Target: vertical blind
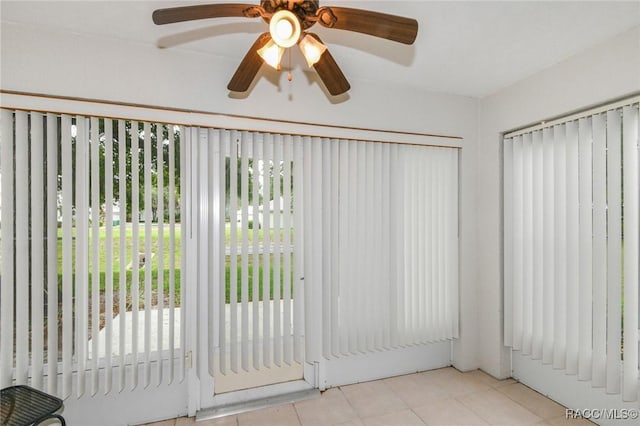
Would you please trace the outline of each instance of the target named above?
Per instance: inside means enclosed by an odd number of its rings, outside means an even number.
[[[328,358],[456,338],[458,333],[458,153],[455,149],[345,140],[310,138],[303,140],[305,205],[304,226],[305,258],[311,259],[305,269],[305,295],[309,301],[322,299],[321,310],[307,312],[309,320],[320,318],[315,331],[323,340],[316,342],[307,342],[307,350]]]
[[[293,176],[300,173],[299,156],[301,152],[299,137],[284,135],[221,129],[198,129],[208,146],[207,174],[209,193],[209,228],[211,289],[217,281],[218,293],[211,298],[211,311],[216,313],[209,318],[211,374],[233,375],[238,373],[262,371],[301,363],[303,351],[301,347],[303,335],[301,281],[294,278],[301,275],[300,210],[298,179]]]
[[[456,338],[458,334],[458,151],[454,149],[216,129],[209,129],[203,137],[208,143],[209,227],[213,244],[209,250],[211,274],[219,284],[219,293],[212,297],[209,321],[211,372],[226,375],[269,369],[313,359],[383,350]]]
[[[458,334],[458,152],[453,149],[206,128],[194,130],[207,145],[206,156],[195,161],[206,177],[209,204],[196,206],[207,217],[207,234],[198,237],[198,252],[209,255],[207,286],[218,283],[218,293],[209,292],[210,373],[233,374],[300,365],[308,352],[326,357],[380,350],[455,338]],[[1,109],[0,116],[0,222],[1,226],[0,355],[0,387],[26,383],[65,398],[125,391],[185,378],[185,291],[181,279],[184,249],[183,182],[180,139],[194,132],[174,125],[122,119]]]
[[[61,397],[93,395],[184,379],[184,292],[180,291],[181,234],[180,207],[180,128],[172,125],[95,117],[1,109],[0,114],[1,241],[0,344],[0,388],[16,384],[28,384]],[[140,362],[143,378],[137,376]],[[161,375],[167,365],[167,375]]]
[[[531,357],[577,376],[579,380],[590,380],[593,387],[605,388],[609,394],[622,393],[623,401],[636,401],[639,393],[639,298],[638,294],[639,234],[639,107],[636,99],[624,104],[534,130],[519,132],[504,139],[504,328],[505,344]]]

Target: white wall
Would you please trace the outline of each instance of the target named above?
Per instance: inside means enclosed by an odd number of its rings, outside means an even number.
[[[328,99],[312,72],[303,72],[299,67],[295,70],[293,82],[289,84],[284,73],[265,71],[248,96],[241,99],[232,99],[225,87],[237,65],[237,61],[176,48],[161,50],[150,44],[133,43],[121,40],[85,36],[5,22],[1,29],[1,47],[0,88],[9,91],[18,91],[171,107],[248,116],[356,127],[460,136],[464,138],[461,161],[461,337],[454,345],[453,364],[463,370],[477,369],[476,344],[477,334],[475,211],[477,100],[465,97],[417,91],[402,84],[402,67],[398,68],[399,84],[395,87],[376,85],[368,81],[351,79],[352,90],[343,102]]]
[[[479,354],[480,368],[497,377],[507,377],[511,375],[510,353],[502,344],[502,266],[501,241],[502,237],[501,210],[501,136],[503,132],[636,93],[640,92],[640,28],[636,28],[579,54],[480,101],[477,161],[477,227],[479,332],[482,338]]]

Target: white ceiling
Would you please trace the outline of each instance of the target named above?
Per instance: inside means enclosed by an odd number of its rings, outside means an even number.
[[[351,32],[313,27],[327,45],[348,78],[407,85],[420,89],[482,98],[618,34],[640,25],[640,0],[625,2],[608,1],[594,2],[573,1],[495,2],[474,1],[470,2],[390,1],[365,0],[355,1],[328,0],[320,3],[326,6],[337,5],[368,9],[417,18],[420,27],[417,39],[412,47]],[[229,18],[156,26],[151,22],[151,12],[157,8],[216,2],[217,1],[43,1],[1,1],[1,21],[24,23],[57,30],[166,46],[171,49],[186,49],[240,60],[259,33],[266,30],[266,24],[258,19]],[[249,4],[259,0],[243,0]]]

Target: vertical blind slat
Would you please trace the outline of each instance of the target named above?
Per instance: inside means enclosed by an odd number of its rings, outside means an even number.
[[[131,251],[132,277],[131,293],[132,305],[132,330],[131,335],[132,359],[132,363],[130,367],[131,389],[136,389],[139,379],[138,359],[139,347],[139,312],[140,308],[139,291],[139,274],[140,262],[139,255],[140,249],[139,245],[140,241],[139,228],[139,170],[140,148],[140,140],[139,125],[137,121],[131,121],[131,130],[131,193],[132,247]]]
[[[13,378],[14,356],[14,287],[15,283],[14,276],[14,143],[14,113],[8,110],[0,109],[0,170],[2,174],[1,189],[1,233],[2,239],[1,243],[2,253],[1,265],[2,283],[0,287],[0,320],[4,330],[11,330],[0,333],[0,387],[4,388],[11,385]]]
[[[335,207],[332,211],[332,231],[333,235],[331,252],[333,265],[336,266],[340,264],[340,240],[338,237],[340,234],[340,222],[339,195],[341,166],[340,155],[340,141],[334,138],[331,142],[331,150],[332,184],[333,196],[332,203]],[[340,326],[341,318],[344,318],[340,301],[340,271],[339,267],[333,267],[331,279],[332,285],[332,295],[334,306],[334,314],[331,319],[331,326],[333,354],[338,356],[341,352],[341,348],[345,346],[342,341],[342,334],[340,330]]]
[[[241,243],[241,363],[243,370],[248,371],[249,367],[249,320],[248,297],[248,221],[248,195],[249,191],[248,186],[248,136],[247,132],[242,132],[240,136],[240,154],[241,158],[240,171],[241,211],[241,234],[242,238]]]
[[[220,201],[219,204],[219,220],[217,228],[219,228],[218,243],[221,259],[220,263],[226,260],[226,243],[225,239],[226,225],[225,217],[226,209],[226,194],[224,193],[226,182],[226,160],[229,149],[229,139],[227,131],[223,133],[219,132],[217,134],[219,146],[218,179],[219,186],[218,187]],[[219,364],[220,370],[222,374],[226,374],[229,361],[227,354],[227,338],[228,334],[226,331],[226,286],[220,284],[219,291],[220,308],[218,321],[219,323],[219,355],[220,359]],[[226,274],[225,269],[220,264],[218,269],[219,273],[218,278],[220,283],[225,282]]]
[[[291,261],[292,252],[291,243],[291,170],[292,153],[291,136],[287,135],[284,140],[283,153],[283,177],[284,181],[283,186],[283,268],[283,303],[284,307],[283,320],[283,360],[286,364],[291,365],[293,359],[292,330],[291,277],[292,266]],[[257,211],[257,200],[255,203],[254,212]],[[256,188],[253,193],[257,195],[257,185]]]
[[[514,337],[513,338],[513,348],[516,350],[521,350],[523,346],[524,306],[524,227],[524,144],[521,136],[514,137],[514,145],[513,149],[514,153],[514,202],[513,206],[514,216],[513,231],[515,236],[514,241],[513,287],[514,309],[517,308],[514,315],[513,326]]]
[[[390,255],[390,274],[389,279],[394,280],[398,283],[396,291],[390,291],[390,297],[389,301],[390,309],[390,319],[389,323],[390,333],[390,344],[392,347],[398,345],[399,339],[399,324],[401,315],[401,311],[398,306],[402,297],[403,282],[400,276],[403,269],[400,265],[402,257],[401,251],[403,247],[399,243],[402,225],[398,213],[398,209],[389,209],[390,225],[390,237],[389,244],[394,246],[396,250],[391,250]],[[397,188],[400,184],[398,163],[398,150],[396,145],[391,145],[389,149],[389,162],[390,168],[389,173],[390,177],[389,182],[391,205],[396,206],[401,205],[400,200],[400,191],[391,191],[391,188]]]
[[[72,335],[73,305],[72,289],[73,283],[72,235],[73,229],[72,213],[73,209],[73,182],[72,171],[73,167],[72,154],[71,123],[71,117],[63,114],[61,118],[61,143],[62,175],[62,234],[63,244],[62,273],[63,277],[62,290],[62,316],[61,320],[62,326],[62,397],[67,398],[72,392],[72,350],[73,339]]]
[[[349,142],[341,141],[340,148],[340,185],[343,189],[345,196],[341,197],[340,210],[340,234],[345,235],[351,228],[349,211],[350,201],[350,197],[346,196],[351,187],[351,177],[353,168],[350,161],[351,157],[350,146]],[[350,278],[348,265],[352,254],[350,244],[351,240],[348,238],[341,238],[339,251],[342,253],[340,267],[340,277],[341,282],[348,282]],[[341,289],[340,300],[340,313],[341,323],[346,324],[351,324],[353,311],[349,305],[350,297],[350,286]],[[346,354],[355,350],[355,343],[350,337],[351,329],[347,327],[341,327],[341,353]]]
[[[415,295],[416,287],[416,264],[413,257],[416,253],[417,248],[415,234],[408,234],[409,230],[421,225],[416,224],[415,213],[415,205],[418,199],[413,196],[415,192],[415,182],[418,180],[415,175],[419,169],[415,164],[417,160],[414,156],[407,153],[405,160],[409,166],[405,170],[405,183],[408,188],[404,208],[404,229],[402,233],[405,238],[404,244],[406,260],[406,272],[405,276],[406,282],[404,304],[406,304],[406,311],[405,318],[407,326],[406,335],[406,339],[415,340],[415,334],[414,307],[418,297]],[[423,224],[431,226],[431,220],[427,221]],[[424,188],[430,188],[430,183],[426,183]],[[420,232],[426,232],[424,229]]]
[[[47,146],[46,160],[47,164],[47,259],[47,356],[48,393],[58,395],[58,343],[59,339],[58,332],[58,205],[58,120],[54,114],[49,113],[46,117],[46,124],[47,132],[46,136]],[[4,257],[7,253],[3,248]]]
[[[442,271],[442,279],[440,285],[438,303],[440,308],[438,321],[439,323],[439,340],[448,339],[451,334],[451,329],[449,321],[448,302],[449,298],[450,274],[449,264],[451,255],[450,246],[453,242],[452,236],[450,230],[451,227],[450,222],[452,218],[450,216],[451,199],[455,193],[455,189],[451,187],[451,181],[447,168],[452,166],[450,152],[443,152],[443,160],[440,167],[441,191],[441,199],[443,204],[441,208],[443,230],[441,230],[441,247],[442,253],[441,257]]]
[[[127,239],[127,199],[126,195],[127,191],[127,166],[126,157],[127,153],[126,132],[126,125],[124,120],[118,120],[118,171],[119,193],[118,201],[119,215],[119,279],[118,283],[119,287],[119,340],[118,344],[119,354],[118,362],[119,380],[118,391],[121,392],[125,389],[126,383],[126,339],[127,335],[126,331],[126,323],[127,299],[126,294],[127,282],[126,269],[127,249],[126,245]]]
[[[354,224],[356,224],[357,232],[355,241],[360,241],[364,239],[368,230],[366,227],[366,221],[370,216],[370,212],[366,211],[366,190],[364,187],[366,180],[367,147],[369,143],[362,143],[354,142],[356,145],[356,149],[358,165],[357,172],[357,180],[354,181],[356,189],[356,199]],[[353,297],[357,300],[358,326],[357,330],[362,330],[356,333],[358,342],[358,350],[362,352],[368,350],[369,329],[366,326],[366,314],[368,307],[369,292],[363,292],[360,297]],[[364,258],[363,253],[354,251],[357,266],[359,271],[368,271],[364,262]],[[357,293],[360,290],[354,284],[354,289]],[[359,282],[355,278],[354,283]]]
[[[311,266],[311,257],[312,253],[311,246],[311,242],[313,234],[307,224],[312,223],[311,212],[311,208],[306,208],[303,210],[302,229],[310,232],[305,232],[303,242],[303,254],[302,258],[304,274],[303,298],[301,304],[306,308],[303,313],[303,320],[305,327],[305,334],[307,329],[306,325],[311,323],[311,318],[308,300],[311,292],[310,284],[312,281],[311,276],[313,272]],[[304,198],[302,206],[310,206],[312,197],[313,188],[311,180],[311,165],[310,144],[311,142],[310,137],[302,137],[302,151],[301,156],[303,160],[302,171],[303,194]],[[304,351],[305,357],[310,356],[311,352],[310,347],[310,339],[303,339]]]
[[[259,302],[260,298],[259,287],[260,278],[259,274],[260,256],[259,230],[261,227],[261,219],[259,209],[259,190],[260,174],[258,144],[257,135],[253,134],[251,139],[252,167],[251,166],[252,186],[251,192],[252,196],[252,266],[253,270],[252,285],[252,309],[253,313],[252,330],[252,347],[253,365],[254,369],[260,369],[260,341],[259,336],[260,330],[259,311]]]
[[[208,192],[207,207],[209,214],[205,216],[208,230],[207,241],[207,251],[209,258],[207,262],[207,272],[209,281],[215,284],[222,262],[219,242],[219,235],[224,229],[219,226],[220,221],[219,217],[220,187],[218,166],[220,162],[220,131],[208,128],[206,142],[208,146],[207,152],[206,183]],[[220,362],[219,353],[219,329],[218,320],[220,316],[220,312],[226,305],[220,301],[220,291],[212,291],[218,287],[213,285],[207,291],[208,298],[207,302],[208,306],[206,317],[207,325],[208,359],[208,373],[214,377],[218,377],[217,366]]]
[[[273,293],[273,360],[275,365],[281,366],[282,362],[282,341],[281,318],[281,216],[280,212],[281,206],[281,184],[280,177],[282,153],[282,135],[275,135],[273,142],[273,162],[274,192],[272,201],[273,209],[273,239],[272,243],[273,263],[273,275],[272,279]]]
[[[441,273],[440,264],[441,254],[438,250],[440,242],[441,216],[441,207],[440,192],[438,175],[439,161],[432,158],[422,160],[429,165],[426,169],[430,170],[431,180],[431,196],[433,209],[432,211],[431,232],[432,237],[430,238],[431,244],[429,256],[430,261],[431,279],[429,282],[431,305],[431,310],[433,313],[427,326],[432,330],[428,339],[438,339],[437,333],[438,299],[438,284],[441,278]],[[420,214],[425,208],[423,197],[419,197],[420,201],[416,210],[416,215],[419,219]],[[420,313],[423,309],[419,306]]]
[[[200,159],[206,158],[201,176],[202,181],[205,185],[207,196],[202,198],[200,203],[206,205],[206,214],[202,215],[200,220],[206,224],[206,257],[202,256],[206,265],[207,282],[216,283],[215,275],[220,267],[220,252],[217,243],[220,230],[217,224],[220,220],[216,217],[219,210],[218,202],[219,198],[217,177],[218,175],[216,165],[219,164],[219,133],[214,129],[208,129],[200,135],[207,146],[206,155],[200,152]],[[206,329],[207,343],[206,347],[207,373],[217,378],[216,366],[219,361],[218,349],[219,335],[219,329],[216,327],[220,309],[225,306],[218,301],[219,293],[214,292],[215,286],[211,285],[206,291],[206,313],[203,318],[208,325]],[[200,230],[200,235],[204,235],[204,230]],[[201,292],[200,297],[204,297]]]
[[[104,173],[105,199],[104,203],[105,213],[105,245],[103,248],[105,252],[105,324],[104,328],[105,342],[105,378],[104,391],[107,395],[111,390],[113,382],[112,371],[112,359],[113,347],[112,343],[113,331],[113,299],[114,295],[113,286],[113,208],[114,201],[113,196],[113,121],[110,119],[105,119],[105,135],[104,150],[105,154],[104,167]]]
[[[367,236],[371,239],[369,246],[369,258],[374,260],[369,271],[371,278],[373,292],[370,293],[372,297],[372,305],[379,315],[371,317],[371,338],[369,350],[381,347],[381,340],[383,325],[380,320],[383,310],[382,306],[383,294],[383,289],[380,284],[382,280],[380,269],[382,263],[379,257],[379,253],[381,233],[382,229],[378,226],[379,222],[379,217],[382,204],[379,200],[382,189],[379,179],[381,169],[380,158],[380,152],[381,144],[372,144],[370,146],[371,150],[369,156],[370,161],[367,164],[367,175],[369,184],[367,193],[369,206],[368,210],[370,211]]]
[[[186,338],[186,311],[188,307],[186,303],[186,291],[181,290],[186,287],[186,256],[182,255],[180,258],[181,271],[180,280],[181,289],[180,294],[180,336],[179,369],[179,382],[181,383],[185,380],[186,374],[186,350],[185,346]],[[187,239],[187,233],[186,220],[183,220],[186,216],[188,210],[186,202],[187,197],[180,195],[180,218],[181,246],[181,253],[186,253]],[[179,178],[181,191],[186,191],[187,185],[186,186],[187,175],[186,171],[187,158],[186,154],[179,156],[180,171],[181,171]],[[186,131],[185,127],[181,126],[179,132],[181,139],[180,152],[187,152],[181,147],[187,147],[182,142],[186,136]]]
[[[459,338],[459,272],[460,268],[459,253],[460,244],[459,225],[460,176],[459,171],[459,152],[454,149],[451,155],[452,161],[450,169],[451,177],[451,184],[453,193],[451,215],[451,224],[452,240],[450,260],[451,276],[450,284],[451,296],[449,302],[451,307],[450,312],[450,318],[452,318],[452,332],[451,336],[455,339]]]
[[[168,143],[168,178],[169,194],[168,204],[169,226],[169,263],[168,267],[169,271],[169,275],[168,314],[169,319],[168,340],[169,360],[168,383],[171,384],[175,379],[175,333],[176,329],[175,306],[176,274],[175,266],[176,256],[175,241],[176,243],[175,221],[176,217],[175,212],[176,195],[175,176],[175,127],[171,124],[167,125]]]
[[[87,363],[89,312],[88,300],[89,292],[89,200],[90,180],[89,170],[90,152],[90,121],[84,117],[76,117],[76,135],[75,192],[76,196],[75,205],[76,219],[75,228],[76,232],[75,265],[76,272],[75,277],[75,292],[76,346],[76,354],[78,370],[77,387],[78,398],[85,393],[85,371]]]
[[[567,269],[566,261],[567,257],[566,210],[566,179],[565,130],[564,125],[558,125],[553,128],[554,138],[553,142],[554,168],[554,180],[555,184],[554,193],[554,254],[555,258],[554,275],[554,330],[553,367],[557,369],[565,368],[566,362],[566,315],[567,295],[566,291]]]
[[[316,302],[322,300],[322,290],[324,280],[323,267],[323,239],[324,231],[322,216],[322,142],[320,138],[314,137],[310,140],[307,153],[311,156],[311,172],[310,176],[311,186],[311,213],[308,225],[315,224],[310,228],[310,254],[315,261],[312,261],[310,280],[307,284],[306,301],[305,306],[309,311],[310,318],[322,318],[320,310],[322,305]],[[307,339],[308,354],[311,359],[318,359],[322,353],[322,341],[320,337],[324,332],[324,324],[320,321],[314,321],[307,324],[311,335],[319,337],[315,339]]]
[[[210,283],[210,273],[211,269],[208,261],[211,235],[210,231],[209,192],[200,190],[197,184],[210,185],[210,170],[209,165],[211,160],[209,142],[209,130],[202,128],[196,128],[192,130],[195,143],[193,151],[196,157],[194,167],[195,172],[192,176],[194,187],[193,217],[196,222],[191,222],[199,237],[193,239],[193,248],[197,251],[196,262],[189,269],[193,271],[198,283]],[[209,340],[212,336],[212,331],[210,327],[197,327],[198,342],[196,353],[192,355],[195,359],[196,370],[201,375],[207,374],[212,368],[211,361],[205,351],[210,349]],[[211,306],[210,285],[200,286],[196,304],[201,315],[201,321],[209,323],[212,311]],[[198,264],[203,266],[195,268]]]
[[[592,312],[593,296],[592,291],[593,287],[592,264],[593,245],[592,238],[592,202],[593,179],[592,172],[592,135],[591,120],[587,118],[581,118],[578,123],[579,133],[579,258],[579,297],[578,301],[579,319],[579,336],[578,379],[583,380],[590,380],[592,369]]]
[[[163,382],[163,367],[162,358],[164,331],[164,300],[165,296],[164,285],[164,272],[165,268],[164,261],[164,172],[163,168],[164,162],[164,125],[157,123],[156,126],[156,198],[157,242],[156,260],[157,272],[157,326],[156,364],[157,386]]]
[[[386,295],[384,267],[388,258],[383,258],[382,254],[386,224],[382,225],[382,217],[385,205],[389,200],[382,200],[384,189],[382,178],[384,172],[382,154],[383,144],[374,144],[374,155],[375,161],[371,166],[372,179],[374,183],[373,204],[376,213],[372,217],[372,227],[376,232],[372,234],[376,239],[374,243],[370,246],[374,253],[373,258],[375,259],[373,273],[376,280],[376,309],[379,313],[378,319],[379,323],[375,328],[374,348],[383,348],[384,333],[387,322],[380,320],[388,318],[388,313],[385,312],[385,306],[388,301]],[[333,191],[337,195],[337,192]]]
[[[434,331],[438,308],[437,303],[437,287],[439,267],[437,248],[439,241],[438,231],[440,226],[439,219],[439,210],[440,204],[438,199],[437,164],[430,158],[424,158],[417,148],[413,148],[416,161],[418,179],[413,182],[413,191],[411,198],[415,200],[413,207],[411,208],[414,224],[418,225],[418,232],[411,237],[417,247],[417,258],[413,259],[417,272],[414,282],[417,292],[417,302],[414,306],[415,311],[418,316],[427,316],[425,323],[420,321],[416,324],[418,329],[424,328],[429,330],[427,339],[431,340],[437,337]],[[426,212],[426,230],[419,225],[422,221],[421,212]],[[425,206],[427,203],[435,207],[425,211]],[[424,194],[420,182],[426,182]],[[425,259],[426,263],[419,260]],[[421,238],[423,234],[427,238]],[[424,287],[421,283],[425,283]]]
[[[303,284],[304,270],[303,247],[304,242],[303,215],[302,203],[305,197],[304,190],[302,183],[302,177],[303,173],[302,168],[303,161],[302,138],[299,136],[293,136],[293,174],[294,196],[293,200],[294,210],[293,220],[294,226],[294,264],[293,287],[293,310],[294,360],[300,363],[303,359],[303,344],[302,340],[304,323],[303,310]]]
[[[567,195],[566,193],[567,205],[566,231],[567,235],[567,275],[566,310],[567,314],[566,361],[567,374],[578,374],[578,349],[579,315],[578,309],[579,291],[579,258],[578,254],[579,246],[579,186],[578,163],[578,129],[577,122],[573,121],[566,124],[566,158],[567,166],[566,171]]]
[[[360,165],[357,141],[348,141],[349,149],[349,192],[352,202],[349,203],[348,218],[348,229],[355,233],[358,232],[358,225],[360,224],[358,208],[361,204],[355,195],[359,192],[357,187]],[[362,350],[360,343],[361,339],[357,332],[358,319],[361,318],[360,307],[356,296],[357,292],[353,286],[348,286],[348,294],[347,299],[349,303],[349,330],[350,352],[355,353]],[[354,243],[356,238],[350,238],[350,245],[348,251],[350,255],[348,264],[352,265],[356,265],[357,260]],[[357,279],[353,270],[350,270],[347,279],[351,283]],[[362,268],[358,265],[354,269],[359,270]]]
[[[238,295],[237,262],[238,258],[237,253],[237,204],[238,184],[237,180],[238,166],[237,162],[238,158],[238,149],[237,142],[238,136],[236,132],[231,132],[229,144],[230,148],[230,206],[229,210],[230,220],[230,241],[229,245],[230,251],[230,292],[229,296],[230,304],[230,355],[231,369],[234,373],[238,373],[238,302]]]
[[[623,326],[624,334],[623,401],[636,401],[638,397],[638,323],[639,249],[639,237],[640,233],[639,224],[639,157],[638,146],[639,128],[638,105],[623,107],[623,157],[624,161],[623,174],[623,195],[624,205],[623,209],[624,261],[624,313]]]
[[[607,311],[607,261],[606,235],[607,231],[606,214],[606,179],[606,127],[603,115],[599,114],[592,117],[593,145],[593,249],[592,257],[593,295],[593,325],[592,386],[597,387],[604,387],[606,383],[606,337]]]
[[[543,233],[543,280],[542,313],[543,324],[542,331],[543,338],[542,359],[544,364],[551,364],[553,360],[554,310],[555,263],[554,240],[554,183],[553,132],[553,128],[548,128],[543,131]]]
[[[44,217],[43,213],[44,209],[44,160],[43,117],[41,113],[31,112],[31,135],[31,183],[31,212],[31,298],[30,302],[31,314],[31,352],[32,356],[31,369],[31,384],[38,389],[42,388],[43,370],[43,354],[44,346],[43,342],[44,326]]]
[[[525,355],[531,354],[532,350],[533,314],[533,267],[534,263],[533,230],[533,155],[532,137],[530,133],[523,136],[524,182],[523,192],[524,204],[524,237],[523,244],[524,248],[523,261],[524,267],[523,290],[523,345],[522,350]]]
[[[387,348],[391,348],[391,330],[393,318],[391,312],[394,302],[391,289],[385,285],[385,282],[392,280],[392,263],[395,263],[392,255],[393,251],[391,247],[391,222],[390,218],[391,202],[391,196],[390,149],[390,145],[385,143],[382,147],[381,156],[382,166],[379,175],[379,184],[381,188],[380,197],[381,200],[387,200],[387,203],[380,203],[382,210],[379,225],[382,231],[382,242],[379,255],[385,261],[381,263],[382,270],[380,275],[382,288],[384,293],[381,299],[381,303],[385,317],[390,319],[383,324],[382,337],[382,347]],[[339,258],[338,243],[336,241],[336,259]],[[335,149],[335,154],[337,157],[339,146],[336,140]],[[339,185],[335,189],[337,198],[339,193]],[[338,221],[338,217],[336,213],[336,222]]]
[[[542,359],[543,319],[543,287],[544,277],[543,273],[544,267],[543,224],[543,156],[542,134],[541,130],[533,133],[533,201],[532,205],[533,211],[533,277],[532,285],[533,301],[532,344],[532,359]]]
[[[144,289],[144,377],[143,385],[145,388],[149,386],[151,381],[151,332],[152,314],[151,310],[152,306],[152,266],[153,262],[152,253],[152,240],[151,236],[152,230],[152,155],[151,132],[151,123],[145,122],[143,126],[144,130],[143,160],[144,180]]]
[[[514,210],[514,194],[515,190],[514,179],[514,146],[513,139],[505,139],[503,146],[503,207],[504,211],[503,222],[503,251],[504,255],[503,266],[504,281],[505,285],[504,290],[504,321],[503,326],[504,344],[509,347],[513,346],[514,342],[513,336],[514,332],[513,322],[514,318],[513,294],[514,282]]]
[[[29,353],[29,329],[30,325],[29,314],[29,227],[28,219],[29,215],[29,178],[28,174],[29,154],[28,113],[16,110],[15,135],[15,265],[16,288],[15,293],[15,328],[16,332],[15,367],[15,378],[17,384],[26,384],[28,379],[28,368],[30,360]]]
[[[322,241],[322,266],[323,272],[327,277],[331,272],[331,259],[330,255],[331,251],[331,243],[334,237],[331,228],[331,217],[330,213],[334,207],[332,205],[331,191],[333,175],[330,172],[331,168],[330,157],[330,144],[324,141],[321,145],[322,153],[322,171],[323,181],[320,183],[322,192],[322,204],[324,207],[324,214],[322,214],[322,225],[325,236]],[[322,297],[322,304],[323,308],[321,313],[323,326],[322,343],[323,356],[327,358],[330,356],[332,347],[331,334],[331,319],[336,313],[331,311],[334,308],[333,299],[334,288],[333,283],[330,285],[323,286]]]
[[[176,331],[175,322],[175,311],[176,271],[175,267],[176,257],[176,220],[175,207],[176,201],[175,168],[176,164],[175,159],[175,129],[173,125],[168,125],[168,171],[169,199],[168,203],[169,217],[169,334],[168,332],[169,340],[168,344],[169,348],[169,376],[168,383],[171,384],[175,381],[175,335]]]
[[[270,200],[271,196],[270,185],[270,172],[272,165],[272,154],[273,138],[269,136],[265,135],[263,141],[263,147],[262,157],[264,174],[263,195],[263,246],[267,251],[271,244],[270,234],[271,230]],[[270,256],[266,252],[263,256],[263,289],[262,300],[265,301],[263,308],[263,343],[263,365],[267,367],[271,366],[272,359],[271,344],[271,332],[270,285],[271,281],[270,272]]]
[[[90,180],[91,244],[91,336],[92,345],[91,366],[91,395],[93,396],[98,392],[99,382],[99,368],[98,363],[100,348],[99,330],[100,322],[100,274],[101,270],[100,259],[100,229],[99,225],[100,203],[100,141],[99,121],[97,117],[90,117],[90,138],[88,142],[90,149]],[[78,141],[76,153],[82,158],[81,150],[78,149],[80,144],[84,145],[84,141]],[[76,251],[77,258],[83,254],[77,245]],[[83,288],[82,284],[78,285],[78,276],[75,288]],[[79,224],[78,228],[81,230],[85,227]],[[79,222],[84,221],[78,215]],[[78,194],[85,191],[79,189]],[[82,330],[78,321],[78,329]],[[79,211],[86,211],[82,207]],[[81,183],[79,178],[76,182]],[[81,274],[80,280],[84,279]],[[79,347],[84,346],[80,343]]]
[[[431,246],[435,245],[437,237],[436,231],[436,210],[429,210],[426,215],[427,219],[423,221],[420,213],[427,198],[432,206],[437,206],[433,168],[430,162],[424,162],[416,149],[412,149],[413,153],[412,177],[410,197],[411,203],[410,211],[412,227],[419,231],[411,236],[411,260],[413,268],[412,291],[412,340],[418,339],[420,329],[426,327],[431,339],[433,331],[431,327],[422,323],[422,316],[429,315],[430,319],[436,308],[431,303],[433,299],[433,285],[436,273],[434,259],[431,255],[427,258],[428,270],[426,270],[425,263],[418,260],[425,258],[426,242]],[[429,295],[429,302],[428,314],[424,308],[426,295]],[[418,182],[425,182],[426,197],[422,193],[422,185]],[[426,239],[421,238],[420,235],[427,235]]]
[[[398,255],[397,259],[398,271],[397,278],[400,285],[398,291],[397,302],[397,308],[399,319],[397,326],[399,344],[403,344],[410,339],[409,332],[410,328],[410,324],[408,320],[407,309],[405,306],[407,298],[410,292],[410,272],[406,254],[407,246],[406,230],[410,225],[406,208],[400,208],[396,217],[398,221],[397,244]],[[409,183],[407,168],[403,167],[398,169],[397,182],[400,188],[405,188]],[[410,156],[408,151],[396,148],[396,164],[408,164],[407,159]],[[408,191],[398,191],[398,206],[405,206],[407,203]]]
[[[622,315],[621,300],[622,289],[621,285],[622,275],[622,234],[621,223],[622,213],[621,186],[622,182],[621,117],[620,112],[612,110],[607,112],[607,201],[607,213],[608,217],[607,226],[607,276],[608,280],[607,291],[607,347],[606,388],[607,394],[619,394],[621,390],[621,364],[620,360],[622,331],[620,319]]]

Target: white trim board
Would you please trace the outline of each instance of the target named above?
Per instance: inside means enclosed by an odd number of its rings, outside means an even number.
[[[151,384],[146,388],[140,385],[133,390],[129,389],[129,383],[122,393],[114,389],[108,394],[93,398],[88,391],[81,399],[73,395],[64,400],[64,408],[61,413],[69,425],[115,426],[146,423],[187,415],[187,380],[175,380],[170,384],[157,385],[157,368],[151,368]],[[138,367],[140,376],[144,375],[144,365],[140,363]],[[100,381],[104,380],[104,370],[100,370]],[[114,376],[116,376],[119,367],[114,367]],[[75,373],[74,380],[78,380]],[[163,374],[169,374],[165,370]],[[164,369],[168,370],[166,364]]]
[[[542,364],[542,360],[533,360],[528,356],[521,355],[521,351],[512,351],[512,359],[513,377],[519,381],[555,401],[571,409],[640,409],[640,404],[636,402],[623,402],[621,394],[613,395],[606,394],[605,388],[592,388],[592,381],[579,381],[576,375],[571,376],[566,374],[564,370],[554,370],[552,365]],[[611,425],[630,426],[634,420],[601,420],[591,419],[595,423],[607,426]]]
[[[339,358],[323,359],[319,364],[319,382],[317,386],[322,390],[333,387],[369,381],[446,367],[451,366],[451,341],[444,341],[435,343],[362,354],[354,354]]]

